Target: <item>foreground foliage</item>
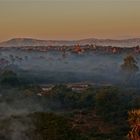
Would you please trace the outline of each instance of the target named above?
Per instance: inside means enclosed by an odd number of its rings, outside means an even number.
[[[128,137],[129,139],[132,140],[140,140],[140,109],[136,109],[138,110],[133,110],[128,112],[129,117],[128,115],[129,118],[128,119],[130,126],[132,130],[130,132],[129,130]]]
[[[0,89],[0,138],[4,140],[47,140],[64,140],[103,140],[107,139],[116,140],[125,140],[130,128],[127,120],[128,116],[128,111],[134,109],[140,109],[140,98],[139,89],[135,89],[121,88],[110,86],[104,86],[98,87],[94,86],[90,87],[86,90],[80,93],[75,92],[68,88],[64,85],[58,85],[53,88],[47,95],[42,96],[38,96],[38,92],[42,92],[40,86],[30,85],[21,85],[17,87],[9,87],[1,86]]]

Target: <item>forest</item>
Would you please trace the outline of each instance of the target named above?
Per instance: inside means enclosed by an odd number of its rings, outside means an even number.
[[[35,80],[28,76],[23,78],[20,72],[13,71],[7,67],[1,69],[0,76],[0,139],[5,140],[67,140],[105,140],[109,139],[114,140],[138,140],[139,136],[140,115],[139,111],[140,107],[140,89],[136,81],[137,77],[137,73],[139,73],[139,66],[134,56],[129,54],[122,61],[120,65],[120,71],[123,76],[123,81],[119,84],[90,84],[85,88],[79,92],[70,87],[64,82],[54,83],[52,88],[48,91],[44,91],[40,82],[32,82]]]

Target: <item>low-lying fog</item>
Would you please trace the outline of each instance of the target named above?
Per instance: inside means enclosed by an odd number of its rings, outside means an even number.
[[[39,84],[62,83],[73,82],[82,82],[86,81],[98,84],[118,84],[123,86],[127,80],[132,82],[130,84],[138,87],[140,87],[140,76],[139,72],[135,75],[133,79],[129,80],[122,74],[120,66],[123,62],[124,57],[128,54],[104,54],[92,52],[87,52],[83,54],[76,54],[68,52],[65,55],[61,52],[49,51],[51,52],[41,52],[29,51],[31,52],[11,49],[13,50],[1,50],[0,55],[0,68],[9,68],[16,72],[20,78],[23,78],[30,82],[33,82]],[[31,92],[26,89],[11,88],[1,88],[0,99],[0,140],[33,140],[32,135],[36,137],[37,127],[34,123],[34,118],[35,116],[38,123],[38,117],[31,114],[31,113],[36,112],[53,112],[60,113],[66,110],[65,105],[74,105],[81,104],[85,105],[85,100],[87,104],[87,102],[93,102],[88,99],[92,97],[89,93],[89,98],[85,96],[77,96],[82,99],[79,99],[69,95],[70,101],[66,99],[66,103],[64,105],[64,100],[58,99],[52,96],[51,98],[46,96],[39,96]],[[131,94],[125,97],[123,93],[122,95],[124,99],[120,98],[124,106],[125,102],[129,102],[125,105],[132,107],[129,103],[134,104],[133,103],[133,99],[140,97],[136,94],[132,99]],[[140,61],[139,63],[140,56],[134,56],[138,63],[137,65],[140,67]],[[42,121],[41,124],[42,127]]]
[[[118,83],[123,80],[121,80],[122,76],[120,70],[120,66],[123,62],[124,57],[128,54],[103,54],[95,52],[88,52],[81,54],[76,54],[68,52],[65,53],[67,54],[63,54],[63,52],[56,51],[44,52],[27,51],[15,50],[14,49],[9,51],[7,50],[2,50],[0,54],[0,59],[4,59],[8,60],[10,65],[11,64],[17,66],[20,71],[22,71],[22,76],[26,75],[31,76],[34,80],[35,81],[51,83],[66,82],[77,82],[86,81],[100,83],[105,83],[110,84],[116,82],[114,83]],[[140,56],[136,55],[135,58],[139,64],[137,64],[140,68]],[[139,75],[139,72],[136,74]]]

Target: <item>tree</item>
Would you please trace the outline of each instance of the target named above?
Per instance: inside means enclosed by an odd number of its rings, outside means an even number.
[[[14,71],[8,70],[6,70],[3,72],[2,73],[0,76],[0,81],[1,85],[12,86],[16,86],[20,84],[18,83],[20,83],[16,73],[12,72]]]
[[[121,66],[122,71],[124,79],[124,80],[123,84],[127,84],[130,83],[128,84],[133,85],[134,83],[133,84],[134,80],[134,77],[136,73],[137,71],[138,73],[139,68],[137,64],[137,62],[133,56],[131,55],[129,55],[125,57],[124,60],[123,64]]]
[[[66,118],[59,115],[56,115],[51,113],[39,112],[35,112],[37,113],[29,114],[29,118],[31,119],[32,123],[31,123],[33,127],[29,128],[29,130],[27,132],[27,136],[29,136],[29,139],[32,140],[84,140],[86,139],[82,139],[82,137],[71,128],[71,126]]]
[[[138,68],[137,63],[135,59],[132,55],[129,55],[124,58],[124,62],[121,66],[121,69],[125,72],[129,74],[133,74],[139,70],[139,66]]]
[[[100,90],[98,94],[97,94],[95,98],[96,98],[96,102],[95,104],[97,113],[106,120],[109,121],[113,121],[113,122],[117,121],[117,119],[121,118],[122,112],[123,111],[122,107],[122,103],[118,93],[119,93],[119,90],[118,89],[113,87],[108,87],[110,88],[104,88]]]
[[[128,136],[129,140],[140,140],[140,109],[136,109],[138,110],[133,110],[129,112],[128,113],[128,121],[130,125],[131,129],[131,131],[129,131]]]

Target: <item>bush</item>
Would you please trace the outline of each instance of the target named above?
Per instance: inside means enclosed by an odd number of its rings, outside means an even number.
[[[96,98],[96,107],[97,113],[103,117],[105,119],[109,121],[113,121],[113,122],[119,118],[121,117],[122,113],[122,104],[121,99],[118,93],[120,92],[117,88],[111,87],[107,88],[104,88],[99,91],[99,93],[97,93]]]
[[[17,74],[12,71],[8,70],[7,70],[3,72],[2,72],[0,76],[0,84],[4,86],[16,86],[20,85],[20,82],[17,76]]]
[[[78,134],[71,129],[68,123],[68,120],[61,116],[50,113],[35,113],[30,115],[32,122],[34,126],[34,130],[33,128],[31,132],[29,129],[29,134],[30,140],[85,140]]]

